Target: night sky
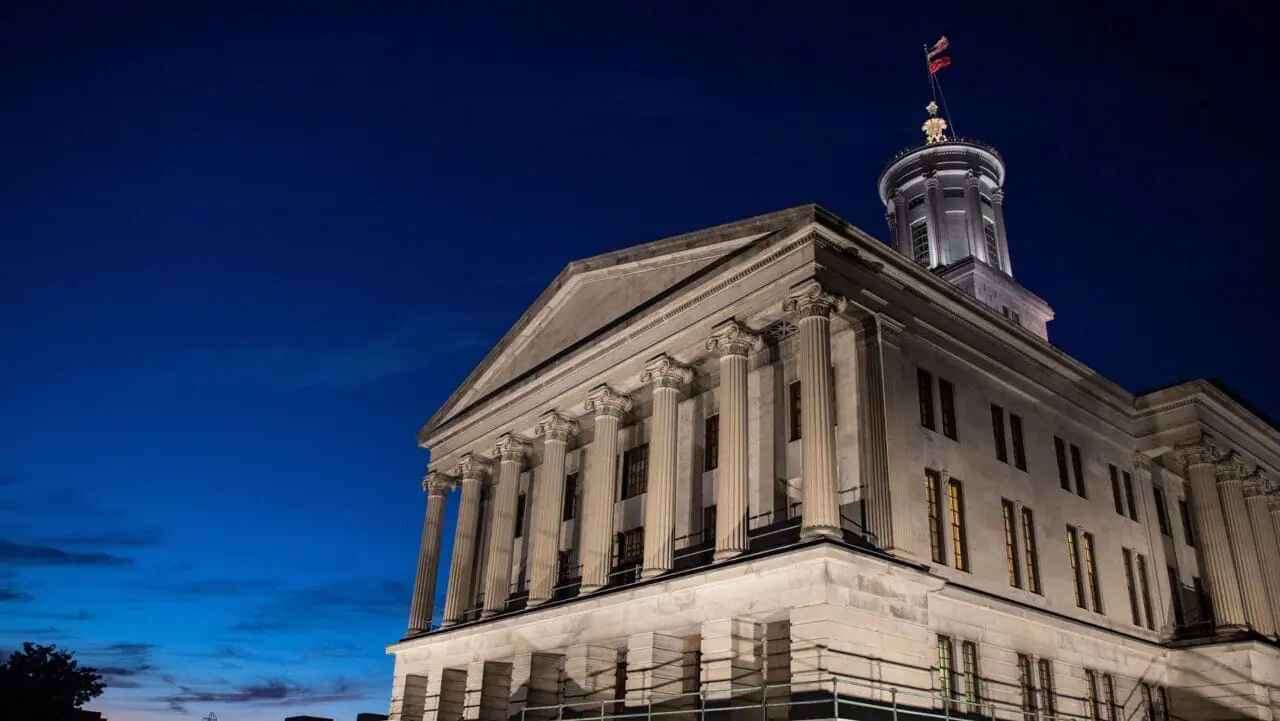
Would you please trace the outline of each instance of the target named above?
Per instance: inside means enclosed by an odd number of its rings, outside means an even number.
[[[948,35],[954,64],[941,72],[953,120],[961,134],[995,145],[1008,161],[1006,216],[1016,277],[1055,307],[1054,344],[1132,391],[1214,375],[1272,416],[1280,416],[1273,347],[1277,301],[1275,82],[1269,81],[1265,3],[1211,3],[1183,16],[1180,4],[1126,4],[1123,10],[1012,2],[783,3],[784,10],[749,12],[743,3],[643,3],[537,4],[543,10],[424,11],[435,3],[6,3],[0,16],[0,649],[28,640],[62,644],[109,673],[110,691],[92,705],[116,721],[217,713],[221,721],[274,720],[302,712],[351,720],[358,711],[386,712],[392,662],[382,651],[404,631],[425,500],[419,486],[427,458],[413,443],[420,426],[568,260],[815,201],[881,239],[888,236],[874,181],[889,157],[919,140],[928,94],[920,45]]]

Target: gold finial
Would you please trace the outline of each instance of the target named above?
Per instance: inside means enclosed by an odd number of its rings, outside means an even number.
[[[932,101],[925,107],[930,116],[921,127],[926,135],[926,140],[927,144],[933,144],[945,141],[944,132],[947,128],[947,122],[943,119],[937,116],[938,105]]]

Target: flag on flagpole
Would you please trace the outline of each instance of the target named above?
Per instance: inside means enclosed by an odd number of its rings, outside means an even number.
[[[931,60],[941,53],[945,51],[949,48],[949,42],[946,36],[942,36],[939,40],[928,53],[927,57]]]
[[[951,62],[949,57],[943,56],[930,61],[929,66],[929,72],[931,75],[936,73],[941,69],[950,65]]]

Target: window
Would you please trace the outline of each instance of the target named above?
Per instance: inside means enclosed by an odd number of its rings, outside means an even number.
[[[1211,598],[1207,593],[1199,577],[1192,577],[1192,592],[1197,604],[1197,620],[1204,624],[1212,621],[1213,617]]]
[[[719,441],[719,416],[715,415],[705,419],[704,424],[704,471],[710,471],[718,468]]]
[[[1007,306],[1002,305],[1001,311],[1004,316],[1017,324],[1021,325],[1020,314],[1016,311],[1011,309]]]
[[[557,578],[560,583],[563,583],[574,577],[574,569],[571,563],[572,557],[570,550],[560,550],[557,556]]]
[[[1153,490],[1157,519],[1160,532],[1164,535],[1171,536],[1171,526],[1166,504],[1164,491],[1160,486],[1154,485]]]
[[[1114,684],[1114,680],[1111,674],[1103,674],[1102,678],[1103,684],[1103,699],[1106,711],[1106,721],[1118,721],[1118,710],[1116,700]]]
[[[1064,441],[1060,437],[1054,436],[1054,443],[1061,489],[1070,491],[1071,487],[1067,463],[1066,448]]]
[[[1016,508],[1013,502],[1003,498],[1001,502],[1003,515],[1008,579],[1011,586],[1018,588],[1022,588],[1020,561],[1018,552]]]
[[[1102,721],[1101,704],[1099,693],[1097,675],[1093,670],[1085,669],[1086,691],[1086,707],[1088,718],[1092,721]]]
[[[909,200],[907,204],[907,211],[913,210],[924,205],[925,199],[923,195],[919,195]]]
[[[704,543],[714,544],[717,524],[717,505],[713,504],[703,508],[703,517],[702,534]]]
[[[1146,625],[1148,629],[1154,630],[1154,620],[1147,568],[1145,556],[1139,553],[1136,556],[1138,583],[1142,599]]]
[[[1181,521],[1186,544],[1191,547],[1195,547],[1195,538],[1191,521],[1188,505],[1185,499],[1179,499],[1178,502]]]
[[[1002,269],[1002,265],[999,246],[997,241],[995,228],[994,224],[984,218],[983,221],[986,250],[989,265],[998,270]]]
[[[967,544],[967,537],[965,524],[962,485],[959,480],[953,478],[948,480],[948,499],[952,538],[954,567],[959,571],[970,571]]]
[[[1024,714],[1024,721],[1034,721],[1036,717],[1037,705],[1037,693],[1032,658],[1025,654],[1017,654],[1019,677],[1019,683],[1021,691],[1021,703]]]
[[[1020,416],[1011,413],[1009,415],[1010,429],[1011,433],[1015,467],[1023,471],[1027,471],[1027,465],[1022,420]]]
[[[1119,469],[1113,464],[1108,464],[1108,468],[1113,494],[1114,505],[1116,513],[1123,516],[1125,513],[1124,505],[1119,478]]]
[[[1094,612],[1103,613],[1100,582],[1098,577],[1095,559],[1096,559],[1094,537],[1092,533],[1085,532],[1082,535],[1086,577]]]
[[[800,440],[802,431],[801,402],[801,384],[798,380],[791,383],[788,388],[789,433],[789,441]]]
[[[936,430],[935,424],[933,390],[933,382],[931,374],[923,369],[918,369],[917,375],[918,385],[918,393],[920,409],[920,422],[922,427],[932,430]]]
[[[1131,476],[1129,472],[1123,470],[1122,475],[1128,510],[1129,518],[1134,521],[1138,521],[1137,507],[1135,501],[1134,489]]]
[[[1079,556],[1079,538],[1077,529],[1073,526],[1067,526],[1066,539],[1072,573],[1073,585],[1077,606],[1081,608],[1087,608],[1084,586]]]
[[[1156,721],[1169,721],[1168,704],[1167,692],[1165,687],[1156,685],[1154,688],[1154,709]]]
[[[1167,568],[1168,579],[1172,603],[1172,611],[1174,618],[1175,627],[1183,627],[1186,623],[1186,618],[1183,603],[1183,594],[1179,576],[1178,569],[1172,565]]]
[[[963,681],[963,692],[965,701],[969,711],[975,711],[981,698],[980,679],[978,668],[977,647],[973,641],[964,641],[961,645],[961,669]]]
[[[623,455],[622,474],[622,499],[635,497],[643,494],[647,491],[649,448],[647,443],[626,451]]]
[[[1074,474],[1077,494],[1082,498],[1088,498],[1085,483],[1082,463],[1081,452],[1078,446],[1071,444],[1070,447],[1072,466]]]
[[[942,539],[943,532],[941,512],[941,487],[939,474],[931,470],[926,470],[926,490],[932,557],[933,563],[946,564]]]
[[[578,498],[579,473],[571,473],[566,476],[565,483],[562,514],[562,521],[570,520],[576,517]]]
[[[1008,463],[1008,457],[1004,419],[1004,411],[999,405],[991,404],[991,410],[992,426],[995,443],[996,455],[997,460],[1001,462]]]
[[[1145,682],[1140,682],[1139,687],[1141,695],[1142,712],[1146,721],[1156,721],[1156,718],[1151,686]]]
[[[953,655],[953,645],[950,637],[943,635],[938,635],[937,639],[938,649],[938,666],[941,695],[945,701],[954,698],[956,690],[953,677],[954,671],[952,659]]]
[[[1056,716],[1056,702],[1052,664],[1049,659],[1038,659],[1040,689],[1042,702],[1040,706],[1046,716],[1052,718]]]
[[[635,563],[642,561],[644,549],[644,527],[642,526],[620,534],[618,560],[618,566]]]
[[[953,384],[941,378],[938,380],[942,420],[942,431],[945,436],[953,440],[958,440],[954,390]]]
[[[1135,579],[1133,571],[1133,552],[1127,548],[1122,548],[1122,557],[1124,565],[1127,589],[1131,611],[1131,616],[1132,620],[1135,625],[1141,625],[1141,619]]]
[[[964,198],[964,193],[963,189],[957,188],[943,188],[943,198]]]
[[[513,537],[518,538],[524,536],[524,531],[526,507],[526,493],[520,493],[517,498],[514,532]]]
[[[931,266],[931,252],[927,222],[923,221],[919,221],[911,225],[911,250],[914,261],[921,265],[927,266]]]
[[[1027,570],[1028,591],[1038,594],[1042,593],[1040,577],[1038,570],[1038,554],[1033,513],[1030,509],[1023,507],[1022,515],[1023,538]]]

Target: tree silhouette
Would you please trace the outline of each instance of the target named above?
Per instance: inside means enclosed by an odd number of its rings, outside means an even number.
[[[26,641],[22,651],[14,651],[5,662],[0,663],[0,719],[28,721],[60,721],[73,718],[77,709],[102,693],[105,688],[101,675],[93,668],[80,666],[71,653],[53,646],[43,646]]]

